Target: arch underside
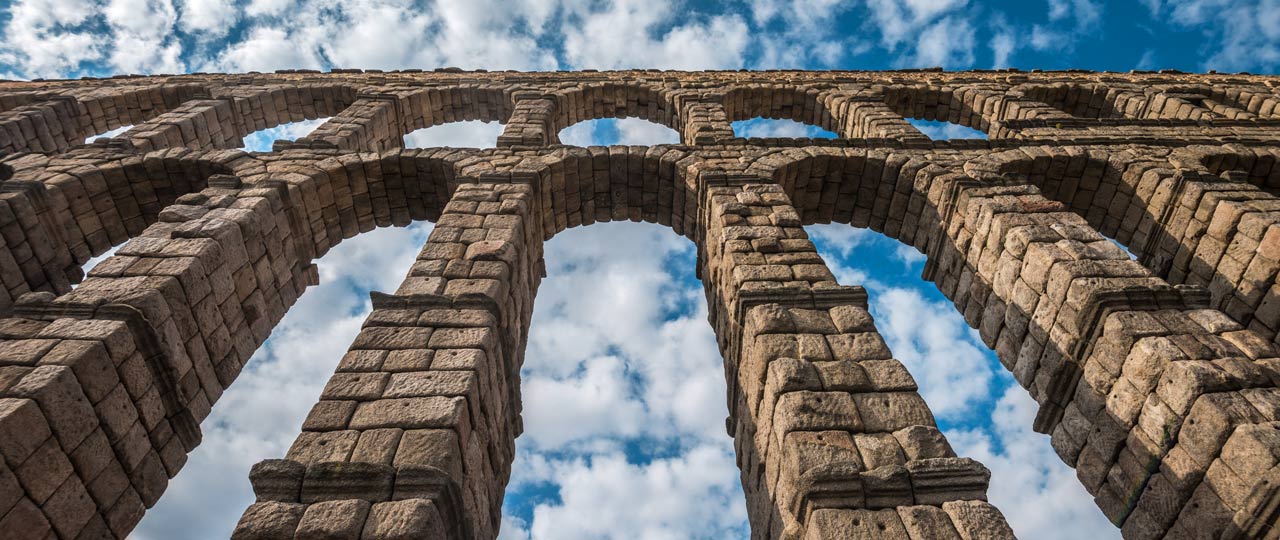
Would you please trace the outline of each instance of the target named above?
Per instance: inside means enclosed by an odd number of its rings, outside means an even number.
[[[374,296],[374,309],[285,457],[261,463],[249,474],[259,501],[246,511],[234,538],[400,534],[494,539],[520,421],[519,372],[546,241],[567,228],[620,219],[662,224],[693,241],[729,383],[727,428],[735,440],[754,538],[822,539],[874,534],[918,538],[1013,538],[999,510],[985,502],[986,467],[952,452],[908,375],[874,329],[862,288],[838,285],[802,226],[834,222],[875,229],[926,254],[925,278],[935,283],[1041,407],[1035,423],[1126,538],[1197,538],[1208,529],[1247,539],[1273,534],[1280,413],[1280,208],[1273,80],[1104,80],[971,74],[804,74],[774,81],[749,74],[632,74],[334,74],[288,74],[86,84],[0,85],[0,142],[14,154],[0,158],[0,284],[0,456],[22,490],[0,521],[61,537],[125,537],[200,441],[199,423],[296,299],[319,280],[313,261],[343,240],[374,228],[430,220],[436,228],[398,290]],[[683,145],[580,148],[560,145],[554,134],[578,121],[635,116],[680,130]],[[498,149],[403,149],[404,133],[462,119],[506,123]],[[727,122],[758,116],[798,120],[838,133],[836,141],[734,139]],[[325,115],[332,118],[314,133],[264,154],[232,149],[252,130]],[[931,142],[905,123],[907,116],[947,121],[985,130],[992,141]],[[133,124],[124,135],[87,145],[72,144],[83,132]],[[119,251],[83,276],[82,264],[116,245]]]

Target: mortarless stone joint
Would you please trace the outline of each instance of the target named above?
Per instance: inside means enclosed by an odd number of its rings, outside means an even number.
[[[862,287],[839,285],[802,227],[831,221],[876,230],[927,254],[926,273],[1041,406],[1035,424],[1128,540],[1280,538],[1280,81],[1263,76],[1067,72],[474,72],[434,71],[190,75],[0,83],[0,489],[0,531],[17,539],[125,539],[200,441],[199,424],[298,297],[320,279],[314,261],[343,240],[379,227],[431,220],[436,226],[398,290],[373,294],[373,309],[286,453],[248,471],[256,497],[231,536],[237,540],[495,539],[521,421],[519,375],[547,240],[567,228],[623,219],[664,225],[693,241],[728,382],[726,429],[734,439],[754,539],[1011,540],[1004,516],[986,500],[989,470],[951,450],[911,377],[876,330]],[[559,144],[558,132],[579,121],[639,117],[677,130],[681,144],[582,148]],[[405,133],[463,120],[499,121],[506,126],[494,149],[404,149]],[[730,122],[756,117],[797,120],[835,132],[835,140],[736,138]],[[247,134],[283,123],[326,117],[314,133],[258,154],[238,150]],[[943,120],[984,131],[990,140],[932,141],[906,119]],[[83,264],[119,244],[119,251],[84,275]],[[84,138],[128,125],[121,135],[81,145]]]

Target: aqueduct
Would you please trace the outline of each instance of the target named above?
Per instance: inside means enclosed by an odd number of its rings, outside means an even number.
[[[952,450],[907,372],[876,331],[862,287],[839,285],[802,227],[830,221],[878,230],[927,254],[926,279],[935,282],[1041,407],[1035,423],[1127,540],[1280,538],[1280,105],[1280,79],[1250,75],[1056,72],[473,72],[443,71],[211,74],[0,83],[0,487],[0,532],[18,539],[123,539],[201,441],[200,423],[296,299],[319,280],[314,261],[342,240],[372,229],[430,219],[436,226],[398,290],[373,294],[373,310],[286,454],[246,470],[257,497],[233,533],[234,540],[407,539],[493,540],[521,426],[519,374],[546,241],[566,228],[619,220],[659,223],[693,240],[728,383],[726,429],[734,439],[754,539],[1010,540],[1014,534],[986,496],[988,469]],[[558,131],[581,120],[637,116],[678,130],[680,145],[581,148],[559,144]],[[404,149],[403,136],[414,129],[463,120],[500,121],[506,126],[494,149]],[[756,117],[793,119],[834,131],[834,140],[736,138],[729,122]],[[329,119],[307,136],[259,154],[237,150],[252,131],[316,117]],[[942,120],[983,130],[990,140],[932,141],[906,119]],[[84,275],[84,263],[122,243],[117,252]],[[84,138],[125,125],[123,134],[82,145]]]

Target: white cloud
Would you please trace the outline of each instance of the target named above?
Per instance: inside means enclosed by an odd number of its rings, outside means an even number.
[[[618,144],[623,145],[646,145],[675,144],[679,142],[679,133],[666,126],[638,118],[605,118],[579,122],[561,131],[559,135],[561,143],[571,145],[582,146]]]
[[[294,5],[294,0],[251,0],[245,8],[247,14],[253,16],[277,16],[282,14],[287,10]]]
[[[967,5],[967,0],[868,0],[867,4],[872,13],[876,28],[880,29],[883,41],[890,49],[907,40],[921,28],[942,14],[952,12]]]
[[[1203,30],[1209,44],[1202,48],[1209,54],[1203,63],[1204,68],[1228,71],[1253,69],[1263,71],[1273,71],[1280,66],[1280,0],[1189,0],[1181,2],[1170,2],[1171,12],[1168,16],[1173,23],[1182,27]]]
[[[234,0],[181,0],[180,7],[180,22],[183,29],[189,32],[199,33],[201,38],[208,39],[216,39],[226,34],[236,22],[238,15]]]
[[[229,72],[238,72],[251,71],[270,72],[280,69],[318,69],[322,67],[322,61],[314,47],[296,35],[291,35],[286,29],[271,27],[254,27],[243,41],[229,45],[219,53],[211,68]]]
[[[170,0],[110,0],[103,12],[106,21],[111,30],[110,36],[114,40],[108,60],[118,73],[150,73],[163,72],[174,73],[186,71],[181,59],[182,47],[173,34],[177,13]]]
[[[445,124],[417,130],[405,135],[404,141],[407,148],[453,147],[458,148],[494,148],[498,137],[502,132],[504,126],[497,122],[464,121]]]
[[[993,373],[981,343],[976,340],[953,305],[928,301],[918,291],[897,287],[877,288],[871,290],[872,309],[877,325],[894,354],[917,379],[921,394],[937,416],[943,419],[957,419],[974,412],[978,404],[989,398]]]
[[[910,123],[931,139],[936,140],[965,139],[986,139],[987,135],[983,132],[966,126],[947,122],[933,121],[924,121],[913,119],[908,119]]]
[[[670,0],[619,0],[599,11],[591,10],[580,14],[564,27],[564,57],[573,68],[616,69],[642,67],[673,69],[710,69],[735,67],[743,64],[749,33],[746,23],[738,14],[707,17],[695,17],[688,23],[670,28],[664,35],[654,37],[655,30],[677,14],[676,5]]]
[[[1051,21],[1059,21],[1069,18],[1074,19],[1077,31],[1091,29],[1097,25],[1101,17],[1103,8],[1091,0],[1049,0],[1049,11],[1048,16]]]
[[[624,118],[616,120],[615,126],[620,135],[618,144],[629,145],[644,145],[675,144],[679,142],[679,133],[669,127],[638,118]]]
[[[818,138],[835,135],[818,127],[788,119],[778,119],[757,118],[749,120],[733,122],[733,126],[736,136],[746,138]]]
[[[912,62],[915,66],[926,67],[934,66],[953,67],[971,65],[974,61],[973,51],[975,42],[975,31],[968,20],[946,17],[923,29],[919,34]]]
[[[726,412],[724,372],[699,286],[689,277],[694,263],[693,243],[655,225],[597,224],[587,228],[564,231],[545,245],[548,276],[540,286],[522,378],[525,432],[517,442],[517,459],[509,494],[550,482],[559,493],[559,501],[538,501],[527,524],[508,516],[503,538],[562,539],[666,539],[739,537],[745,525],[744,505],[729,437],[723,432]],[[631,442],[662,459],[647,460],[626,451]]]
[[[90,143],[100,138],[112,138],[122,134],[132,128],[132,125],[127,125],[85,138],[85,143]]]
[[[1016,39],[1013,33],[1009,32],[999,32],[991,38],[990,45],[994,55],[993,68],[999,69],[1011,66],[1010,60],[1016,47]]]
[[[4,28],[4,39],[0,41],[0,63],[14,69],[20,76],[35,77],[55,77],[78,70],[83,63],[102,58],[101,39],[82,26],[101,8],[100,2],[73,0],[23,0],[9,5],[9,19]]]
[[[631,463],[621,453],[602,453],[587,459],[564,460],[553,464],[562,501],[557,504],[540,504],[534,509],[529,538],[536,540],[663,540],[732,538],[745,536],[745,505],[738,484],[738,474],[729,444],[696,446],[678,457],[656,460],[643,465]],[[509,538],[523,538],[521,531],[512,534]]]

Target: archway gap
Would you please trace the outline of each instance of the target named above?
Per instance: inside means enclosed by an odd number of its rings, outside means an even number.
[[[914,248],[878,232],[841,223],[807,225],[805,229],[841,285],[857,285],[867,288],[869,307],[879,331],[897,360],[903,363],[915,379],[922,395],[957,455],[976,458],[992,471],[987,499],[999,507],[1019,537],[1066,538],[1083,528],[1104,533],[1098,537],[1119,540],[1120,534],[1098,509],[1073,472],[1053,451],[1048,437],[1031,430],[1031,414],[1037,405],[1018,384],[940,290],[920,277],[926,257]],[[1048,503],[1081,527],[1067,534],[1039,518],[1041,508]]]
[[[666,522],[666,533],[689,538],[741,537],[747,534],[745,504],[730,438],[725,434],[725,371],[707,315],[703,288],[694,275],[695,244],[653,224],[597,223],[561,232],[544,244],[547,274],[539,287],[521,381],[525,432],[517,441],[515,471],[504,502],[504,528],[555,530],[572,534],[596,530],[591,527],[611,518],[641,535]],[[626,502],[654,496],[675,497],[680,503],[640,514]],[[618,482],[639,486],[635,493],[590,498],[585,490]],[[702,470],[698,477],[660,476],[661,470]]]
[[[557,136],[562,144],[586,147],[593,146],[628,145],[649,146],[679,144],[679,132],[665,125],[638,117],[627,117],[625,118],[607,118],[584,120],[561,130]]]
[[[751,119],[735,121],[731,123],[735,136],[741,138],[792,138],[815,139],[835,139],[839,137],[837,134],[818,126],[789,119],[780,119],[756,117]]]
[[[462,148],[475,148],[482,149],[495,147],[499,136],[503,130],[504,125],[496,121],[464,120],[455,122],[440,124],[416,130],[404,135],[404,148],[430,148],[439,147]]]
[[[988,140],[988,135],[983,131],[959,124],[943,121],[936,121],[913,118],[906,118],[907,122],[933,140]]]

